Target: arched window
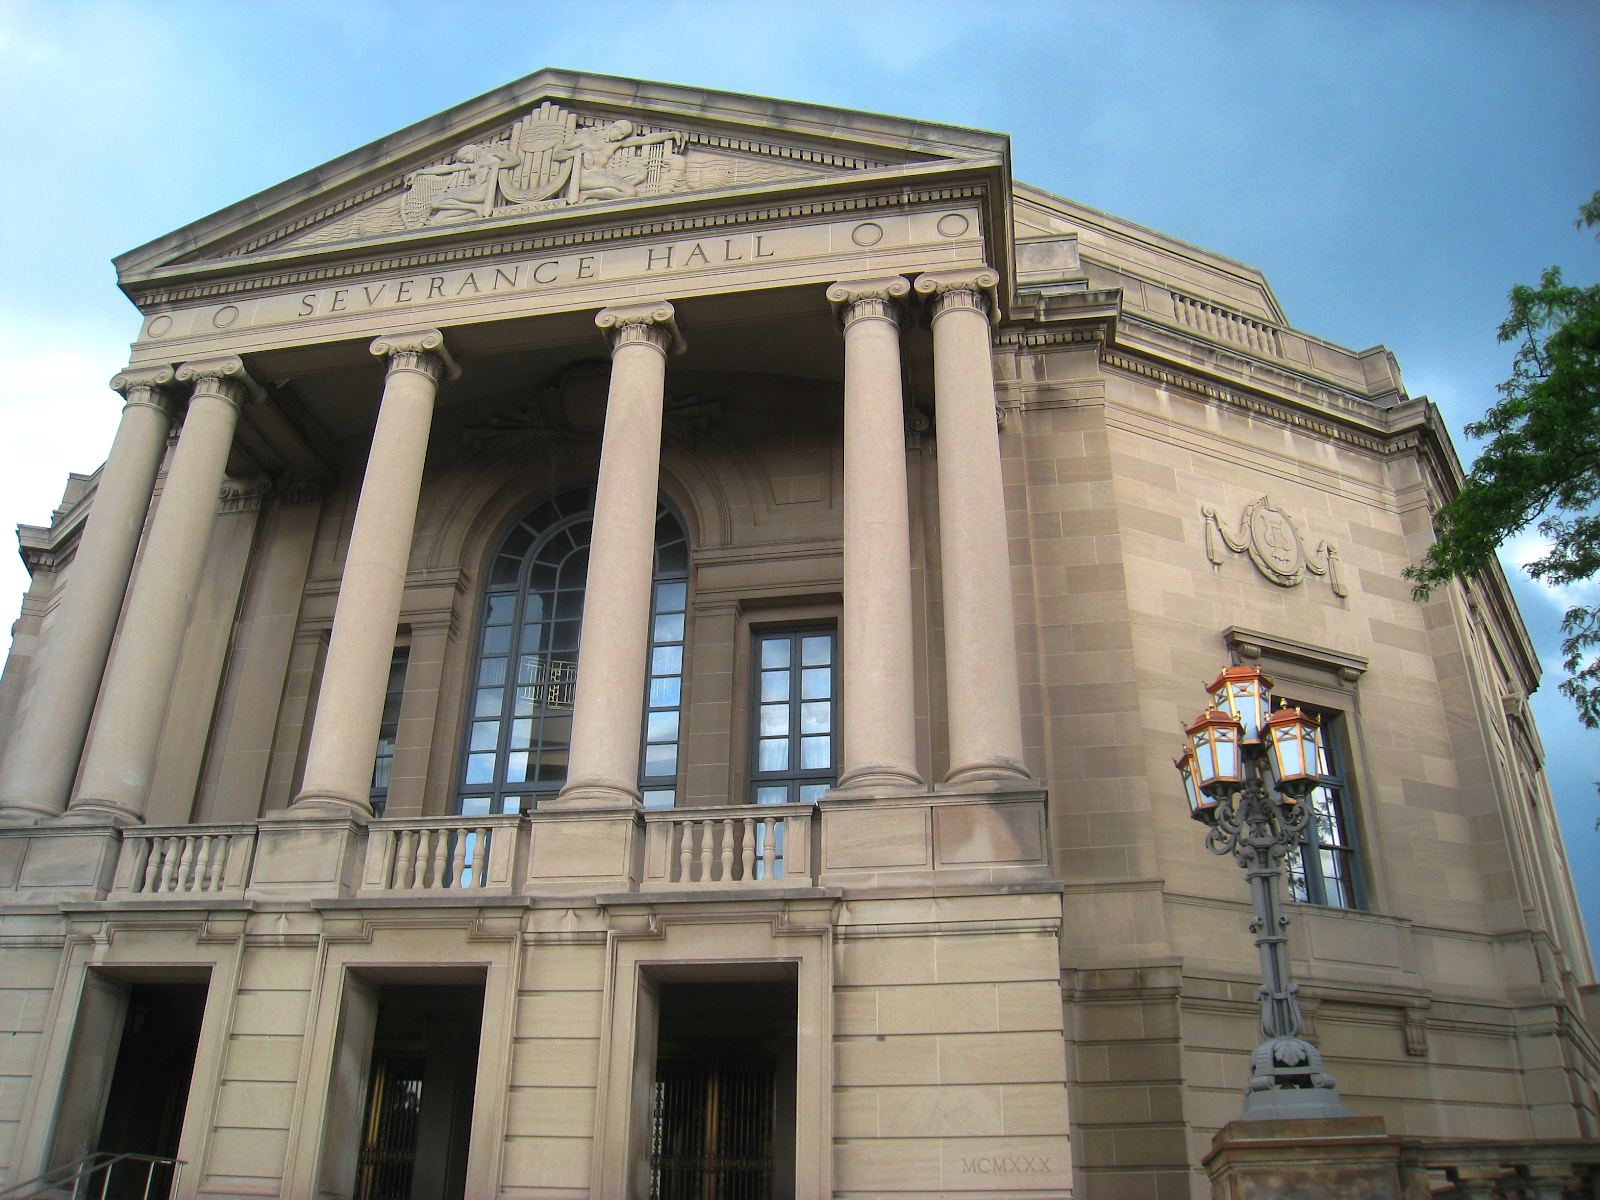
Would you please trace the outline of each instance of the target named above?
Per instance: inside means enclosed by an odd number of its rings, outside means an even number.
[[[588,486],[561,493],[528,512],[503,538],[491,559],[471,677],[457,810],[469,814],[512,812],[532,807],[538,796],[555,794],[566,781],[579,641],[593,514],[593,487]],[[658,772],[645,780],[656,794],[676,790],[676,747],[682,664],[682,631],[689,547],[681,520],[664,501],[658,507],[652,616],[652,666],[645,733],[647,744],[640,770]],[[676,646],[665,645],[659,635],[676,631]]]

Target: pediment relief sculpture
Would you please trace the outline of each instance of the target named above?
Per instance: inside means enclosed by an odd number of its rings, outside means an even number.
[[[828,172],[820,162],[791,162],[784,148],[747,143],[735,152],[708,144],[723,140],[688,131],[655,128],[627,120],[605,120],[577,114],[547,101],[492,138],[459,146],[446,159],[415,170],[395,182],[405,189],[318,224],[283,244],[296,248],[358,240],[402,231],[559,210],[582,204],[620,201],[818,177]]]
[[[1231,535],[1214,506],[1203,506],[1202,513],[1205,529],[1207,558],[1214,567],[1221,567],[1225,560],[1217,540],[1234,554],[1246,553],[1262,575],[1280,587],[1291,588],[1303,582],[1304,572],[1327,577],[1335,595],[1342,598],[1348,594],[1338,569],[1338,550],[1335,543],[1323,539],[1309,555],[1293,520],[1264,495],[1245,507],[1240,519],[1238,536]]]

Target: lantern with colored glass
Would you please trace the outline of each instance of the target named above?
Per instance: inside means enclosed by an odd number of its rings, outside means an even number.
[[[1180,756],[1176,759],[1174,764],[1180,775],[1186,796],[1189,802],[1192,818],[1209,823],[1214,822],[1217,802],[1199,790],[1194,750],[1186,745]]]
[[[1240,787],[1243,781],[1243,763],[1241,753],[1242,728],[1240,722],[1228,712],[1208,708],[1185,730],[1191,739],[1195,782],[1201,792],[1214,800],[1219,800]]]
[[[1208,688],[1213,707],[1228,712],[1241,724],[1243,741],[1253,750],[1259,750],[1260,731],[1269,713],[1273,680],[1256,668],[1249,666],[1232,666],[1225,669]]]
[[[1266,719],[1264,731],[1277,790],[1290,802],[1303,799],[1318,786],[1320,735],[1320,719],[1297,708],[1281,708]]]

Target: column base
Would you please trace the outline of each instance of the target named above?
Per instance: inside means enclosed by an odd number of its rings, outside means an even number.
[[[839,782],[826,793],[829,798],[846,799],[858,794],[911,793],[925,793],[929,788],[915,772],[892,766],[873,765],[857,768],[841,777]]]
[[[259,818],[264,821],[351,820],[364,824],[374,818],[370,802],[366,796],[355,797],[330,790],[305,790],[295,797],[288,808],[273,811]]]
[[[642,799],[636,789],[612,783],[589,782],[568,785],[554,797],[538,799],[536,811],[611,809],[643,809]]]
[[[990,782],[1014,783],[1032,780],[1032,776],[1020,761],[997,757],[992,759],[967,762],[951,767],[945,778],[945,786],[963,786],[975,783]]]
[[[80,799],[72,804],[67,811],[41,822],[54,826],[96,826],[122,828],[144,824],[143,814],[114,802],[95,799]]]
[[[0,808],[0,828],[13,828],[24,827],[51,820],[61,814],[48,807],[22,802],[12,802]]]

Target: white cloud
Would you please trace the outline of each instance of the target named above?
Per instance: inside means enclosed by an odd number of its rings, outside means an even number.
[[[65,330],[0,312],[0,344],[27,350],[12,355],[0,380],[0,425],[7,435],[0,442],[0,535],[10,539],[15,524],[47,525],[71,472],[90,473],[104,461],[120,418],[121,401],[106,385],[126,361],[126,340],[121,336],[78,329]],[[10,628],[30,579],[12,544],[0,556],[0,614],[5,614],[3,628],[8,649]]]

